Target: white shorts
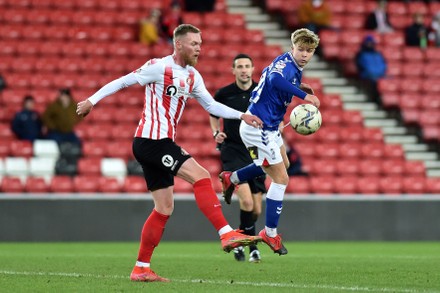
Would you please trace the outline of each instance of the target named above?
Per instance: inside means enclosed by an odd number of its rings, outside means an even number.
[[[249,152],[252,159],[257,166],[266,165],[268,164],[271,165],[277,164],[284,161],[283,160],[280,149],[283,144],[283,140],[281,135],[278,129],[273,131],[269,130],[264,130],[253,127],[249,125],[242,121],[240,125],[240,135],[242,140]]]

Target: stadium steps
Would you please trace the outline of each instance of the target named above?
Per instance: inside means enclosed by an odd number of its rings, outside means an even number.
[[[378,127],[382,129],[386,143],[401,144],[404,149],[406,160],[420,160],[424,162],[427,172],[427,176],[434,177],[440,177],[440,162],[437,153],[429,151],[428,145],[421,143],[416,135],[410,135],[405,127],[400,126],[398,121],[393,118],[388,118],[388,113],[380,109],[377,104],[368,101],[366,95],[362,94],[357,87],[350,85],[349,80],[341,76],[338,71],[332,69],[330,64],[315,56],[308,65],[307,69],[304,76],[312,78],[320,78],[323,85],[324,93],[335,94],[341,94],[345,110],[357,110],[361,112],[364,118],[364,123],[366,127]],[[272,22],[270,16],[264,12],[261,8],[253,6],[252,0],[227,0],[227,9],[229,13],[240,13],[244,14],[247,28],[262,30],[267,44],[280,45],[285,51],[290,50],[290,32],[280,27],[278,23]]]

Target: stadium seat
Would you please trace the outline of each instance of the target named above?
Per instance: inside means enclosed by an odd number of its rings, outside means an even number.
[[[358,180],[358,191],[363,194],[369,195],[373,195],[379,193],[380,189],[379,188],[379,181],[380,177],[376,176],[368,176],[366,177],[359,177]]]
[[[81,175],[91,175],[91,176],[95,175],[99,175],[101,172],[101,158],[99,157],[92,157],[88,158],[82,158],[78,160],[78,174]]]
[[[310,178],[311,191],[316,194],[331,194],[335,192],[334,183],[334,177],[332,176],[314,176]]]
[[[358,175],[360,166],[359,165],[360,161],[357,159],[341,159],[336,161],[336,173],[344,177],[350,177]]]
[[[26,192],[35,193],[46,193],[49,191],[49,187],[47,183],[46,182],[45,178],[41,177],[27,177],[27,178],[24,185],[24,189]]]
[[[388,175],[395,176],[402,176],[405,172],[405,162],[404,160],[394,159],[386,159],[382,161],[382,167],[383,173]]]
[[[33,146],[33,152],[34,156],[39,157],[43,157],[58,158],[60,154],[60,151],[57,143],[53,140],[46,140],[38,139],[34,141]]]
[[[82,143],[82,153],[84,157],[89,158],[93,157],[97,158],[101,158],[105,156],[106,154],[106,150],[108,142],[107,140],[96,140],[94,141],[89,138],[87,140]]]
[[[121,182],[116,178],[110,177],[100,177],[98,181],[98,190],[99,192],[108,193],[117,193],[121,192],[122,188]]]
[[[381,177],[379,180],[380,191],[385,194],[389,194],[396,195],[401,194],[403,191],[403,181],[401,176],[384,176],[386,177]]]
[[[309,178],[307,177],[294,176],[289,178],[289,182],[287,187],[286,189],[286,193],[292,193],[293,195],[304,194],[309,194],[312,192],[311,190]]]
[[[337,164],[338,160],[336,159],[318,159],[314,160],[309,164],[310,168],[310,175],[313,176],[326,176],[334,174],[337,172]]]
[[[364,176],[379,176],[382,172],[382,163],[380,159],[365,159],[359,162],[359,172]]]
[[[33,151],[32,142],[27,140],[13,140],[11,143],[10,147],[11,147],[10,151],[12,156],[19,157],[23,157],[28,158],[32,156],[33,155]]]
[[[74,176],[78,173],[77,160],[79,160],[75,157],[61,157],[56,161],[55,168],[55,173],[58,175],[63,175]]]
[[[411,179],[409,180],[403,180],[403,186],[402,188],[404,193],[409,194],[420,194],[429,193],[426,189],[426,178],[424,177],[411,177]]]
[[[26,178],[29,173],[29,168],[28,159],[24,157],[8,157],[4,158],[5,171],[5,175],[10,176],[19,177],[23,179]]]
[[[362,150],[363,144],[360,142],[345,142],[347,143],[343,143],[339,144],[339,155],[341,158],[350,159],[355,159],[359,158],[362,154]]]
[[[404,171],[407,176],[416,177],[422,177],[426,176],[426,169],[425,165],[423,161],[405,161],[405,169]]]
[[[425,188],[427,193],[434,194],[440,194],[440,178],[431,178],[427,177],[425,181]]]
[[[341,194],[356,194],[358,191],[357,177],[355,176],[345,176],[341,177],[336,177],[334,181],[334,188],[336,193]]]
[[[99,192],[98,186],[99,188],[98,180],[99,182],[99,176],[94,176],[89,174],[85,176],[84,175],[80,175],[73,177],[73,188],[75,192],[84,193],[92,193]]]
[[[111,177],[115,177],[122,180],[127,174],[127,168],[124,160],[120,158],[103,158],[101,161],[101,174],[104,176]]]
[[[29,175],[39,177],[43,177],[47,179],[51,178],[55,173],[56,158],[46,157],[33,157],[29,159]]]
[[[58,193],[70,193],[74,191],[72,178],[69,176],[53,176],[51,180],[49,185],[49,189],[51,192]]]
[[[4,193],[20,193],[24,191],[24,187],[22,182],[20,178],[11,176],[6,176],[2,178],[1,179],[0,190]]]
[[[124,181],[123,186],[122,188],[123,192],[132,193],[144,193],[148,191],[147,188],[146,183],[144,178],[140,176],[127,176]]]

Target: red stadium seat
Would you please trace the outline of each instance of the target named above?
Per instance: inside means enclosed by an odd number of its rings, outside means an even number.
[[[89,158],[101,158],[105,156],[106,154],[106,150],[108,142],[107,141],[99,140],[92,141],[88,140],[85,140],[82,145],[82,153],[84,157]],[[82,168],[81,171],[82,173]]]
[[[148,191],[147,188],[146,183],[144,178],[139,176],[127,176],[124,181],[123,186],[122,188],[123,192],[132,193],[144,193]]]
[[[89,158],[82,158],[78,160],[78,174],[81,175],[85,175],[90,176],[99,175],[101,172],[101,158],[99,157],[91,157]]]
[[[423,194],[428,192],[426,189],[426,178],[424,177],[412,177],[408,180],[403,180],[403,192],[409,194]]]
[[[370,176],[366,177],[362,177],[358,178],[358,191],[363,194],[373,195],[379,193],[379,181],[380,177],[376,176]]]
[[[425,181],[425,188],[427,193],[434,194],[440,194],[440,178],[431,178],[427,177]]]
[[[377,159],[384,157],[384,144],[382,143],[366,143],[362,145],[361,151],[361,155],[366,158]]]
[[[294,176],[295,177],[290,177],[288,185],[286,189],[286,193],[299,194],[307,194],[311,193],[310,183],[308,177],[304,177]]]
[[[397,195],[402,193],[403,191],[403,181],[402,177],[398,176],[387,176],[385,177],[381,177],[379,180],[380,191],[383,193]]]
[[[398,144],[385,144],[384,147],[384,157],[392,159],[399,159],[403,160],[404,158],[404,151],[402,145]]]
[[[67,176],[54,176],[51,180],[50,184],[49,185],[49,189],[51,192],[60,193],[69,193],[73,192],[73,182],[71,177]]]
[[[426,168],[424,162],[420,161],[406,161],[405,164],[405,174],[408,176],[422,177],[426,176]]]
[[[310,172],[312,176],[323,176],[335,174],[337,170],[337,164],[338,160],[336,159],[324,159],[318,160],[318,159],[313,161],[308,165],[312,168],[310,168]]]
[[[335,192],[341,194],[356,194],[358,191],[358,184],[357,182],[358,180],[356,176],[344,176],[342,177],[336,177],[334,183]]]
[[[5,193],[20,193],[24,191],[24,187],[22,183],[20,178],[16,177],[3,177],[0,182],[0,190]]]
[[[108,193],[118,193],[122,190],[122,186],[118,179],[110,177],[100,177],[98,181],[98,190],[99,192]]]
[[[404,160],[392,159],[387,159],[382,162],[382,167],[384,174],[390,175],[393,176],[402,176],[405,172],[405,162]]]
[[[88,175],[84,176],[83,175],[79,175],[73,178],[73,188],[75,192],[84,193],[92,193],[99,192],[99,176]]]
[[[339,146],[339,155],[341,158],[350,159],[355,159],[359,158],[362,154],[362,148],[363,144],[360,142],[344,142],[346,143],[341,143]]]
[[[11,155],[13,156],[20,157],[24,157],[28,158],[32,156],[33,154],[33,146],[31,141],[23,140],[15,140],[11,142]]]
[[[311,187],[311,191],[314,193],[325,194],[330,194],[334,193],[335,190],[334,185],[334,178],[336,177],[330,176],[315,176],[310,178]]]
[[[40,177],[28,177],[26,180],[24,187],[24,188],[26,192],[35,193],[45,193],[49,191],[49,187],[44,178]]]
[[[382,164],[381,160],[377,159],[366,159],[359,162],[359,173],[365,176],[372,176],[376,177],[381,175],[379,174],[382,174]]]
[[[358,159],[341,159],[336,161],[336,168],[337,174],[338,174],[343,177],[349,177],[356,176],[359,174],[360,162]]]

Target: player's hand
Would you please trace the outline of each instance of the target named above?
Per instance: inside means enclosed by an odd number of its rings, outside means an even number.
[[[227,137],[227,135],[223,132],[219,132],[215,137],[215,139],[216,143],[221,144],[222,144]]]
[[[82,101],[77,104],[77,109],[76,111],[77,115],[84,117],[88,115],[92,109],[93,108],[93,104],[87,99],[83,101]]]
[[[261,128],[263,125],[263,121],[262,123],[261,119],[254,115],[250,114],[242,114],[241,119],[242,120],[247,124],[252,126],[256,128]]]
[[[307,94],[304,100],[309,102],[318,108],[320,107],[320,100],[314,95]]]
[[[313,95],[314,95],[314,92],[312,88],[309,84],[303,83],[301,83],[300,88],[302,90],[308,94]]]

